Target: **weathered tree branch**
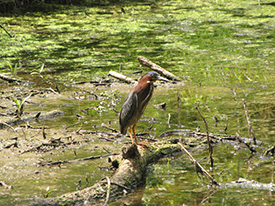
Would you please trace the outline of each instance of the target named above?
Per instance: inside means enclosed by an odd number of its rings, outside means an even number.
[[[118,73],[114,71],[109,71],[108,75],[120,80],[125,82],[128,83],[133,83],[136,82],[132,79],[122,74]]]
[[[205,124],[207,137],[208,146],[209,152],[209,156],[211,165],[211,169],[213,169],[214,165],[213,152],[213,145],[212,147],[209,135],[208,126],[207,122],[205,118],[201,113],[197,105],[196,108],[196,109],[203,120]]]
[[[218,187],[219,183],[217,183],[213,177],[201,166],[199,162],[194,159],[193,157],[185,148],[181,143],[179,143],[177,144],[181,147],[182,151],[184,151],[187,155],[190,161],[192,162],[196,169],[197,175],[199,174],[197,173],[201,173],[201,174],[206,176],[210,181],[211,179],[211,181],[213,185],[217,185]]]
[[[152,62],[146,58],[142,56],[141,56],[137,57],[137,58],[141,65],[148,67],[153,70],[159,73],[163,76],[164,76],[168,79],[176,81],[182,81],[181,79],[170,72],[166,70],[158,65]]]

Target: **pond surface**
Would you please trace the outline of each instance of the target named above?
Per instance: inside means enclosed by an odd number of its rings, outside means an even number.
[[[143,56],[183,79],[183,83],[175,84],[166,84],[158,83],[154,95],[136,128],[138,133],[149,133],[149,137],[160,139],[159,135],[168,130],[183,129],[206,131],[204,123],[195,108],[197,105],[206,119],[211,133],[216,134],[238,134],[242,137],[252,138],[248,128],[242,100],[246,101],[254,132],[257,140],[267,143],[257,147],[258,153],[252,157],[247,147],[243,145],[227,143],[215,147],[214,152],[215,161],[213,175],[218,182],[225,183],[243,178],[264,183],[274,182],[274,157],[261,159],[261,153],[269,146],[274,145],[275,117],[275,92],[274,88],[275,72],[275,9],[273,1],[176,1],[158,1],[124,2],[120,4],[95,6],[82,6],[47,5],[47,12],[29,12],[18,15],[6,14],[1,16],[2,26],[15,38],[10,38],[5,31],[1,28],[0,49],[0,68],[2,74],[33,82],[33,84],[17,85],[1,81],[1,123],[13,115],[9,115],[17,109],[13,99],[22,100],[36,89],[45,88],[59,89],[61,94],[45,91],[28,99],[24,107],[24,112],[34,114],[58,109],[64,112],[64,116],[53,119],[29,123],[35,127],[46,126],[46,141],[40,130],[32,130],[17,126],[13,126],[16,131],[5,127],[1,132],[1,180],[14,187],[11,191],[0,186],[0,205],[17,204],[28,204],[31,198],[48,196],[52,197],[89,186],[112,173],[108,168],[109,164],[106,158],[58,166],[38,166],[42,160],[70,160],[86,157],[120,152],[122,145],[130,140],[126,137],[121,137],[108,141],[109,136],[99,131],[110,132],[101,123],[118,130],[118,116],[122,103],[128,92],[134,86],[119,83],[106,75],[111,69],[138,80],[141,75],[132,73],[141,70],[145,73],[150,70],[144,67],[140,68],[136,57]],[[209,187],[206,179],[202,180],[198,178],[192,165],[185,155],[180,154],[163,159],[149,168],[146,188],[131,196],[144,205],[274,205],[274,192],[259,190],[237,189],[214,189]],[[61,148],[52,148],[48,151],[31,152],[21,153],[53,138],[60,138],[65,143],[69,135],[79,143],[69,144]],[[208,171],[209,167],[207,150],[191,152]],[[2,149],[9,140],[16,137],[21,141],[17,148]],[[153,106],[166,102],[166,110],[161,110]],[[99,86],[88,82],[90,81],[108,82]],[[77,134],[78,129],[95,133]],[[86,84],[73,84],[85,80]]]

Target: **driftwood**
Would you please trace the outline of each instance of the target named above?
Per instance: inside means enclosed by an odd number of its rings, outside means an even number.
[[[132,79],[122,74],[118,73],[114,71],[109,71],[108,76],[111,76],[115,78],[125,82],[128,83],[133,83],[136,82]]]
[[[248,180],[241,178],[238,179],[240,180],[230,182],[230,183],[223,184],[222,183],[221,188],[241,188],[252,189],[263,190],[274,191],[275,189],[275,184],[271,183],[260,183],[256,181],[252,180]]]
[[[152,62],[146,58],[142,56],[138,56],[137,58],[140,64],[144,66],[148,67],[153,70],[159,73],[163,76],[164,76],[168,79],[181,82],[182,80],[173,74],[156,64]]]

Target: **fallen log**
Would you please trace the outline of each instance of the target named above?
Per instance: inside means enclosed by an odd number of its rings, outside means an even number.
[[[145,185],[146,169],[150,163],[157,162],[160,158],[180,152],[182,148],[178,142],[181,140],[182,145],[188,150],[190,149],[195,150],[205,148],[207,144],[205,133],[187,132],[186,135],[182,135],[186,138],[173,139],[151,143],[148,148],[138,148],[136,144],[133,144],[127,147],[123,146],[121,155],[116,155],[112,161],[112,165],[117,169],[111,177],[106,177],[95,184],[82,190],[72,192],[53,198],[35,199],[32,205],[46,206],[55,205],[106,205],[106,204],[124,196],[129,193],[134,191],[138,188]],[[228,141],[238,141],[238,139],[231,136],[225,135],[212,136],[212,134],[210,135],[214,144]],[[226,184],[221,183],[219,187],[210,177],[212,184],[215,188],[244,187],[243,182],[234,182]],[[270,187],[259,184],[255,186],[256,182],[251,182],[253,188],[269,190],[275,187],[274,186]],[[206,141],[202,141],[203,138]],[[204,172],[206,171],[198,170]]]
[[[182,80],[170,72],[166,70],[158,65],[152,62],[146,58],[142,56],[138,56],[137,58],[140,64],[144,66],[148,67],[153,70],[159,73],[163,76],[164,76],[168,79],[181,82]]]
[[[128,83],[133,83],[136,82],[132,79],[122,74],[118,73],[114,71],[109,71],[108,76],[111,76],[115,78],[125,82]]]
[[[86,188],[82,190],[69,193],[60,196],[55,198],[39,199],[34,202],[33,205],[93,205],[91,204],[99,205],[103,205],[106,199],[108,192],[110,200],[128,193],[134,191],[136,188],[145,184],[146,170],[146,166],[151,163],[167,155],[182,151],[179,145],[177,145],[178,139],[173,139],[165,142],[158,142],[150,144],[150,147],[145,149],[138,148],[136,144],[133,144],[128,147],[122,147],[122,154],[112,160],[112,164],[118,164],[119,166],[113,176],[109,178],[110,182],[108,185],[108,178],[103,179],[91,187]]]

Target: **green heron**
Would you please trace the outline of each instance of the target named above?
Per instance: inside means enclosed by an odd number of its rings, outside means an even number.
[[[160,77],[158,73],[153,71],[152,71],[142,76],[138,83],[129,93],[124,102],[121,110],[119,119],[120,125],[120,129],[121,133],[125,135],[127,132],[128,127],[129,129],[129,134],[133,143],[135,143],[138,145],[146,145],[146,143],[138,143],[137,140],[135,132],[135,128],[136,124],[144,112],[146,107],[152,96],[154,88],[153,82],[154,82],[158,80],[166,81],[170,82],[167,79]]]

